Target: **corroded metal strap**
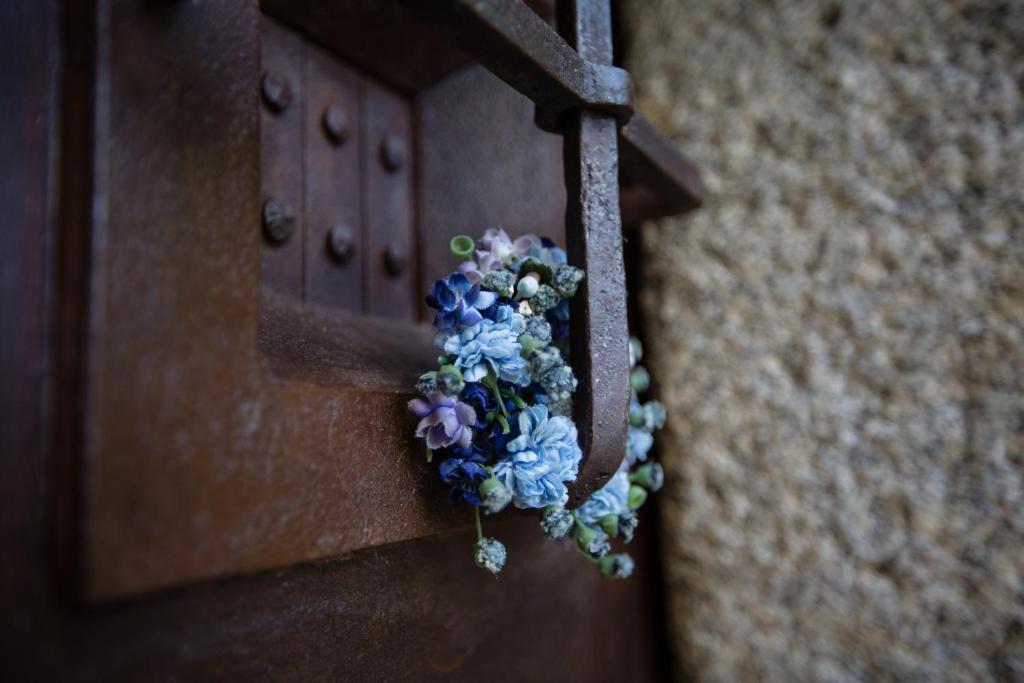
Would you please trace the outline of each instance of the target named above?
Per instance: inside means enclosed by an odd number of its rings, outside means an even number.
[[[538,105],[538,122],[547,127],[557,125],[563,134],[567,205],[567,246],[571,261],[587,270],[587,280],[574,300],[572,318],[572,363],[580,383],[576,398],[576,417],[584,459],[573,495],[576,503],[601,486],[617,469],[625,453],[629,394],[628,336],[619,193],[619,125],[630,168],[670,206],[698,206],[699,182],[691,165],[643,119],[633,129],[627,125],[632,115],[630,75],[612,65],[610,0],[559,0],[559,35],[520,0],[398,0],[403,6]]]
[[[572,303],[572,363],[579,380],[575,415],[584,456],[578,479],[572,493],[576,504],[602,485],[616,471],[625,454],[629,395],[628,330],[619,197],[617,121],[612,115],[591,110],[579,110],[563,116],[564,156],[567,197],[567,244],[570,261],[586,269],[587,279]],[[565,0],[559,3],[559,31],[587,62],[608,64],[612,58],[609,0]]]
[[[632,113],[632,97],[630,76],[626,71],[612,66],[610,60],[589,60],[574,49],[521,0],[398,0],[408,11],[472,56],[493,73],[545,110],[555,113],[581,108],[607,112],[626,122]]]
[[[703,193],[696,167],[688,160],[641,115],[633,112],[631,78],[627,72],[611,65],[609,27],[593,22],[581,27],[587,36],[603,31],[608,35],[600,41],[592,38],[578,51],[573,49],[577,37],[564,31],[562,37],[520,0],[396,0],[411,14],[466,52],[513,88],[531,99],[537,106],[537,123],[546,130],[560,131],[564,113],[580,109],[613,114],[621,127],[620,138],[624,176],[649,188],[655,197],[662,214],[688,211],[701,205]]]

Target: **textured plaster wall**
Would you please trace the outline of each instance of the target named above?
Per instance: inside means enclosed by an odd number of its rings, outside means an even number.
[[[642,238],[651,273],[642,292],[650,362],[671,417],[660,444],[669,479],[663,496],[664,562],[670,589],[670,630],[681,672],[701,680],[903,680],[1024,681],[1024,92],[1024,2],[839,1],[635,0],[624,5],[629,61],[640,95],[640,106],[703,167],[711,196],[708,206],[692,218],[645,226]]]

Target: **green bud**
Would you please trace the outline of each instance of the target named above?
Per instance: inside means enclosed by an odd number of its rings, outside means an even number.
[[[648,463],[643,465],[631,474],[629,478],[631,483],[636,484],[651,492],[655,492],[663,486],[664,480],[664,473],[660,464],[656,463]]]
[[[461,371],[456,367],[452,365],[444,365],[437,373],[436,379],[437,387],[445,394],[451,396],[456,396],[461,392],[465,385]]]
[[[519,342],[522,348],[521,356],[524,358],[528,358],[536,349],[544,345],[544,343],[527,334],[524,334],[519,337]]]
[[[630,337],[629,342],[629,348],[630,364],[632,368],[643,359],[643,353],[642,346],[640,340],[636,337]]]
[[[627,578],[631,575],[634,568],[634,564],[632,558],[627,554],[617,554],[613,555],[606,555],[598,561],[598,567],[603,576],[616,578]]]
[[[471,259],[473,255],[475,244],[474,240],[468,236],[464,235],[457,235],[450,240],[450,248],[452,253],[456,258],[464,260]]]
[[[512,493],[498,478],[492,475],[489,479],[485,480],[479,487],[478,492],[480,498],[482,502],[482,506],[488,514],[494,514],[499,512],[507,506],[512,498]]]
[[[642,506],[646,499],[648,494],[646,490],[640,486],[632,485],[629,490],[627,500],[628,507],[632,510],[635,510]]]
[[[577,521],[577,531],[576,540],[578,548],[585,554],[592,559],[596,560],[606,555],[610,549],[610,545],[608,541],[608,537],[603,531],[595,529]]]
[[[450,364],[450,362],[449,358],[445,355],[442,355],[438,357],[437,361],[440,366],[444,366]]]
[[[637,366],[630,372],[630,383],[633,390],[639,393],[646,391],[650,385],[650,376],[646,369],[641,366]]]
[[[630,406],[629,415],[629,421],[632,426],[638,428],[643,426],[645,421],[645,413],[642,407],[638,405]]]
[[[603,517],[598,521],[603,531],[610,536],[614,536],[618,534],[619,519],[617,514],[610,514]]]
[[[632,541],[639,522],[638,516],[635,511],[627,511],[619,515],[619,524],[618,533],[627,544]]]

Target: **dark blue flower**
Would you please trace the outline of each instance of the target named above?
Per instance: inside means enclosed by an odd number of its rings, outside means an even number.
[[[478,492],[480,484],[491,476],[487,469],[482,465],[486,460],[484,452],[474,446],[470,446],[466,448],[454,447],[447,451],[452,455],[440,463],[439,472],[442,480],[450,486],[449,498],[453,504],[463,500],[474,506],[479,506],[481,502]]]
[[[545,316],[551,327],[553,340],[557,340],[566,339],[569,335],[569,299],[562,299],[558,305],[546,312]]]
[[[497,420],[492,424],[489,442],[492,448],[494,455],[499,458],[507,455],[507,444],[519,435],[518,426],[518,418],[516,413],[510,411],[508,420],[509,426],[509,432],[505,434],[503,425]]]
[[[481,289],[480,284],[473,284],[467,276],[460,272],[454,272],[445,279],[436,281],[431,294],[426,297],[427,304],[438,310],[433,324],[440,330],[448,330],[459,326],[466,327],[476,325],[483,317],[480,311],[490,307],[497,301],[497,294]]]
[[[479,383],[472,382],[467,383],[461,394],[461,400],[465,403],[473,407],[476,413],[477,420],[473,427],[477,429],[482,429],[487,426],[486,417],[488,413],[495,413],[499,411],[499,406],[491,390]]]

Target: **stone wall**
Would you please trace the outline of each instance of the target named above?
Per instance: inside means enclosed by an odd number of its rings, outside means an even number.
[[[757,680],[1024,680],[1024,62],[1024,2],[963,3],[922,0],[766,2],[731,0],[633,0],[623,6],[629,58],[643,109],[702,166],[710,193],[709,205],[693,217],[644,227],[643,242],[651,273],[642,290],[649,360],[671,420],[659,443],[669,479],[662,500],[665,568],[670,590],[670,629],[682,675],[710,681]]]

